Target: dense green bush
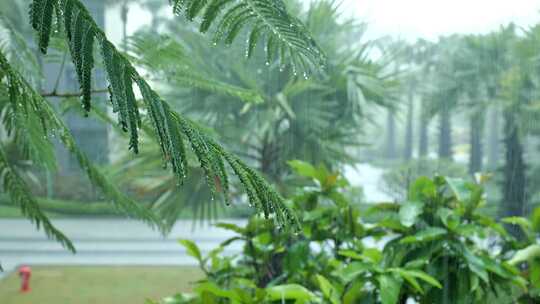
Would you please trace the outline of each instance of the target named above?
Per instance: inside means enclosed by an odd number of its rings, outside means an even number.
[[[459,178],[466,178],[468,175],[466,167],[462,165],[446,160],[424,158],[412,160],[398,166],[392,166],[389,171],[385,172],[382,177],[380,189],[392,197],[398,200],[404,200],[407,196],[408,190],[413,182],[420,177],[424,176],[432,178],[438,175]]]
[[[479,210],[485,202],[483,189],[481,185],[454,178],[437,177],[433,178],[419,177],[411,186],[404,202],[379,204],[367,209],[345,198],[348,182],[338,174],[330,172],[322,166],[316,167],[297,161],[289,163],[298,174],[311,180],[309,185],[300,190],[288,203],[300,215],[300,233],[295,234],[281,231],[270,221],[254,215],[245,227],[228,224],[217,224],[222,228],[233,231],[236,235],[204,257],[193,242],[181,240],[190,255],[197,259],[207,278],[198,283],[193,294],[181,294],[165,299],[162,303],[269,303],[275,301],[295,303],[405,303],[410,299],[420,303],[534,303],[535,290],[540,283],[536,275],[540,269],[540,264],[534,259],[539,253],[531,223],[524,218],[506,218],[498,222],[482,214]],[[236,256],[220,256],[225,247],[236,241],[244,242],[242,253]],[[524,237],[518,240],[505,230],[504,224],[521,226]]]

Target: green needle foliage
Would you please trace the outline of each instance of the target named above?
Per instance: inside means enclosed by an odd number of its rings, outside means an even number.
[[[94,43],[99,46],[109,82],[110,99],[114,112],[118,113],[119,125],[130,134],[129,148],[138,153],[139,131],[141,124],[141,114],[135,97],[134,86],[140,91],[150,120],[157,135],[163,158],[164,167],[170,165],[181,185],[188,174],[186,144],[191,146],[206,176],[206,180],[213,195],[220,193],[227,202],[229,198],[229,181],[225,164],[229,165],[246,190],[251,204],[268,217],[272,214],[281,225],[295,223],[295,218],[285,205],[282,198],[260,175],[222,148],[208,136],[193,122],[172,110],[168,104],[161,98],[139,74],[128,59],[119,52],[97,25],[83,4],[78,0],[34,0],[30,8],[31,25],[39,34],[39,47],[43,54],[47,52],[52,27],[56,26],[65,30],[65,35],[70,47],[71,56],[76,69],[82,93],[82,106],[88,112],[91,108],[91,77],[94,64]],[[53,20],[57,20],[57,24],[53,26]],[[55,12],[57,18],[52,18]]]
[[[1,145],[0,146],[0,181],[2,182],[2,186],[9,194],[11,201],[15,204],[19,206],[23,214],[31,220],[38,228],[43,227],[44,230],[49,238],[53,238],[74,253],[75,249],[71,242],[63,233],[53,226],[46,215],[41,210],[37,202],[31,194],[25,182],[17,172],[11,167],[6,155]]]
[[[196,17],[201,16],[200,31],[204,33],[208,31],[215,25],[214,35],[213,39],[215,44],[221,40],[230,45],[245,28],[247,32],[246,47],[246,57],[251,57],[256,46],[260,41],[264,40],[268,64],[279,57],[283,67],[289,59],[295,74],[300,70],[305,73],[325,65],[326,59],[323,52],[300,21],[287,13],[285,3],[281,0],[173,0],[172,2],[175,13],[179,14],[184,12],[188,19],[192,20]]]
[[[66,125],[56,114],[50,105],[40,94],[36,93],[20,74],[11,67],[4,54],[0,51],[0,91],[7,91],[8,103],[1,103],[0,112],[5,113],[5,117],[10,117],[8,131],[23,133],[27,136],[15,136],[18,147],[35,147],[37,142],[42,146],[37,150],[46,151],[52,148],[52,144],[49,140],[49,135],[57,137],[70,152],[74,155],[91,182],[99,188],[107,199],[115,204],[118,209],[129,216],[142,220],[152,225],[158,224],[159,220],[141,205],[130,199],[121,192],[95,167],[84,153],[80,150]],[[40,210],[38,205],[33,198],[26,183],[9,164],[4,152],[1,152],[0,161],[0,179],[3,183],[3,187],[10,196],[13,203],[20,206],[24,214],[39,226],[43,222],[43,227],[48,235],[58,240],[70,250],[74,250],[70,242],[56,229],[50,223]],[[40,126],[31,132],[29,126],[33,125],[35,119]],[[45,157],[35,157],[41,160]],[[4,150],[0,144],[0,149]]]

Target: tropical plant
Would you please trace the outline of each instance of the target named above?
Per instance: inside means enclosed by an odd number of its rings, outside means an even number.
[[[380,253],[378,249],[366,247],[362,242],[363,237],[378,235],[376,228],[369,228],[360,223],[360,204],[347,201],[342,191],[349,188],[348,182],[337,173],[330,172],[322,165],[315,167],[301,161],[291,161],[290,165],[301,178],[307,179],[308,185],[298,192],[291,201],[293,209],[303,212],[301,233],[293,238],[279,230],[273,223],[255,216],[251,218],[245,228],[226,223],[217,224],[218,227],[233,231],[236,235],[211,252],[204,258],[195,243],[187,240],[180,241],[188,253],[198,261],[201,269],[207,276],[205,280],[198,283],[194,295],[179,295],[165,300],[174,303],[199,303],[210,300],[214,302],[227,301],[242,303],[270,303],[275,301],[294,300],[300,303],[311,303],[322,302],[341,303],[342,297],[346,303],[354,303],[355,299],[372,297],[368,284],[365,290],[353,282],[358,274],[356,259],[360,258],[369,265],[363,268],[374,275],[366,280],[374,283],[375,289],[381,292],[384,299],[391,299],[394,295],[395,289],[390,289],[396,281],[410,276],[413,285],[405,284],[411,288],[418,283],[417,279],[439,286],[437,282],[428,275],[414,268],[388,268],[380,263]],[[243,242],[243,251],[239,256],[219,257],[225,246],[229,246],[233,242]],[[344,285],[339,287],[332,285],[342,281]],[[334,284],[329,279],[339,279]]]
[[[525,33],[525,37],[507,46],[508,60],[508,68],[501,73],[499,86],[504,122],[504,134],[505,160],[503,168],[503,183],[502,187],[503,201],[501,212],[503,216],[524,216],[528,207],[529,186],[527,181],[528,175],[524,144],[525,137],[534,129],[530,122],[538,119],[540,113],[534,104],[538,97],[539,75],[536,69],[538,65],[538,53],[535,47],[540,40],[539,29],[538,26]]]
[[[270,303],[291,300],[301,303],[406,303],[411,299],[418,303],[526,303],[536,298],[537,282],[534,277],[536,259],[539,255],[532,224],[527,219],[515,217],[505,218],[498,222],[482,214],[481,209],[485,203],[482,185],[456,178],[436,177],[432,179],[421,177],[415,180],[403,202],[379,204],[369,208],[345,199],[349,184],[338,174],[329,172],[324,166],[312,166],[303,162],[295,161],[289,163],[301,177],[308,177],[311,181],[290,200],[294,209],[302,212],[300,234],[292,238],[276,229],[273,223],[255,216],[251,218],[245,227],[223,223],[216,226],[232,231],[235,235],[204,257],[194,242],[186,240],[180,241],[187,253],[196,259],[206,278],[196,284],[193,294],[180,294],[167,299],[162,303],[202,303],[206,301],[231,303]],[[506,231],[503,224],[516,224],[527,233],[528,239],[519,241]],[[232,256],[221,256],[222,250],[233,242],[242,242],[243,248],[240,254]],[[531,273],[521,272],[516,266],[531,263]],[[282,290],[283,295],[274,297],[274,290]]]
[[[518,274],[518,269],[510,267],[508,263],[501,261],[514,249],[513,245],[515,241],[505,230],[502,225],[482,213],[481,209],[486,203],[481,185],[454,178],[436,177],[432,180],[421,176],[412,185],[408,194],[407,201],[401,204],[387,204],[376,206],[370,212],[381,227],[387,227],[395,237],[386,244],[383,252],[386,259],[394,265],[423,264],[421,269],[442,283],[443,289],[429,288],[417,301],[421,303],[484,303],[488,298],[499,303],[512,303],[526,292],[526,283]],[[511,218],[502,221],[512,222]]]
[[[383,174],[379,188],[397,201],[401,201],[405,200],[412,184],[420,177],[424,176],[432,178],[439,175],[457,178],[467,178],[467,173],[466,168],[462,165],[451,162],[447,160],[436,160],[421,158],[416,160],[412,160],[389,170]]]

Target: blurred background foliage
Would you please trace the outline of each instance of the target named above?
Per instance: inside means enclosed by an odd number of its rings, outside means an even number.
[[[540,179],[538,116],[540,112],[538,94],[540,25],[522,29],[510,23],[488,34],[458,34],[442,37],[436,41],[420,39],[414,42],[388,37],[369,39],[365,36],[367,25],[356,19],[342,15],[339,5],[333,1],[313,1],[309,4],[294,0],[286,1],[289,10],[303,22],[327,55],[328,61],[319,75],[305,74],[278,60],[269,61],[266,47],[260,44],[251,51],[249,60],[242,58],[246,51],[242,43],[234,43],[227,47],[215,46],[209,35],[198,32],[199,21],[189,22],[182,16],[172,17],[166,2],[154,0],[105,1],[105,7],[117,13],[122,36],[118,43],[130,58],[174,108],[207,126],[210,133],[275,184],[283,195],[291,194],[301,181],[292,176],[286,161],[297,159],[335,169],[350,168],[364,179],[377,178],[377,191],[385,194],[389,200],[402,200],[409,184],[419,176],[445,175],[473,180],[478,172],[491,176],[486,183],[488,202],[487,212],[493,216],[520,216],[530,214],[539,201],[540,191],[537,186]],[[190,161],[195,176],[180,188],[173,175],[163,170],[157,146],[146,145],[136,157],[119,149],[127,140],[107,111],[98,106],[91,115],[94,120],[107,124],[107,148],[99,151],[97,158],[105,171],[132,197],[151,207],[171,225],[179,217],[214,219],[220,216],[248,216],[246,198],[233,186],[233,206],[224,208],[220,201],[212,198],[203,182],[204,174]],[[7,0],[0,3],[0,46],[20,72],[42,93],[64,77],[66,44],[53,36],[52,46],[56,51],[45,57],[38,55],[26,13],[28,1]],[[3,131],[0,138],[7,143],[9,157],[28,181],[36,195],[53,201],[80,202],[80,206],[98,204],[103,197],[83,176],[64,169],[63,154],[53,157],[54,151],[49,151],[51,162],[37,163],[28,151],[21,151]],[[134,4],[152,13],[150,22],[129,36],[126,27]],[[76,98],[64,96],[53,100],[57,111],[76,120],[83,114]],[[156,141],[155,136],[143,128],[142,141]],[[359,164],[368,165],[369,171],[354,170]],[[371,195],[364,190],[362,195],[369,204]],[[88,150],[96,149],[94,144],[88,143]]]

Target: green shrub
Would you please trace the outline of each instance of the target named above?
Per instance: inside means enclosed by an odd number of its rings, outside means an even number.
[[[360,204],[352,202],[345,194],[349,184],[340,174],[330,172],[323,166],[315,167],[303,162],[295,161],[290,163],[296,173],[310,180],[309,185],[301,189],[288,203],[300,216],[300,233],[279,230],[271,221],[254,215],[244,228],[230,224],[217,224],[222,228],[232,231],[236,234],[204,257],[194,243],[185,240],[181,241],[190,255],[197,259],[207,278],[197,284],[194,294],[184,294],[165,299],[163,303],[380,303],[386,304],[405,303],[410,299],[423,303],[535,303],[535,291],[539,283],[535,275],[540,269],[540,263],[530,263],[540,255],[531,223],[524,218],[507,218],[497,222],[478,211],[486,202],[482,185],[448,177],[419,177],[412,183],[404,202],[379,204],[361,212]],[[221,256],[223,249],[236,241],[244,242],[242,252],[234,256]],[[505,230],[505,225],[517,225],[524,230],[525,239],[517,240]]]
[[[383,175],[382,181],[380,186],[381,190],[397,200],[402,200],[406,199],[407,192],[413,182],[420,177],[424,176],[432,178],[436,176],[445,176],[457,178],[465,178],[468,176],[466,167],[462,165],[446,160],[428,159],[424,159],[412,160],[399,166],[394,167]]]

